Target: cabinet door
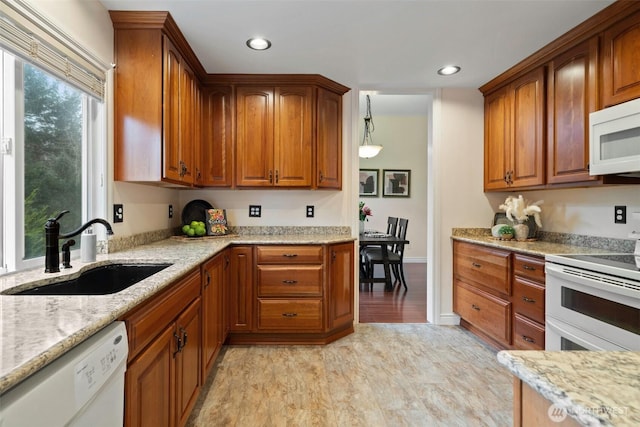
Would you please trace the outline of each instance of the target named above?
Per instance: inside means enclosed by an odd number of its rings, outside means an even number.
[[[174,352],[176,348],[174,337],[174,325],[170,324],[134,361],[129,364],[125,376],[125,426],[130,427],[148,426],[153,427],[174,425],[175,402],[173,390],[174,366]]]
[[[163,37],[164,49],[164,71],[163,94],[163,178],[171,180],[180,181],[182,172],[180,153],[180,115],[181,59],[180,54],[167,37]]]
[[[225,269],[225,254],[219,254],[209,261],[203,266],[202,285],[202,347],[203,351],[202,358],[202,383],[203,383],[213,365],[222,345],[224,332],[223,315],[223,292]]]
[[[640,12],[636,12],[615,24],[605,31],[603,37],[603,69],[602,82],[603,106],[605,107],[617,104],[640,97],[640,56],[638,52],[640,45]]]
[[[236,93],[236,186],[250,186],[254,187],[273,186],[275,178],[273,167],[274,125],[273,97],[274,89],[261,87],[237,87]]]
[[[335,189],[341,190],[342,179],[342,96],[321,88],[318,91],[317,108],[316,161],[316,169],[315,184],[316,188]]]
[[[181,347],[175,355],[175,364],[176,374],[175,387],[177,426],[184,426],[197,399],[200,389],[201,381],[201,299],[197,298],[178,318],[175,324],[175,331],[181,342]]]
[[[202,136],[200,160],[202,167],[201,171],[202,175],[201,185],[208,187],[232,187],[233,155],[233,134],[234,130],[232,110],[233,91],[231,86],[214,86],[206,89],[203,94],[202,117]]]
[[[329,280],[328,299],[329,317],[328,328],[333,329],[339,326],[352,323],[354,318],[354,247],[352,242],[347,243],[335,244],[329,246]]]
[[[512,85],[512,138],[510,149],[511,166],[510,173],[512,187],[521,187],[545,184],[545,166],[544,99],[544,69],[540,67],[515,81]]]
[[[231,248],[229,252],[230,259],[229,286],[229,330],[234,332],[245,331],[251,331],[253,328],[253,259],[251,246],[240,246]]]
[[[507,148],[511,146],[510,127],[510,122],[511,118],[510,109],[510,99],[506,87],[486,96],[485,101],[485,124],[484,147],[484,190],[490,190],[503,189],[508,187],[507,172],[510,168],[510,150]]]
[[[274,185],[289,187],[310,187],[313,174],[312,166],[313,132],[314,128],[313,105],[314,98],[312,88],[308,86],[286,86],[276,88],[275,93],[274,153]]]
[[[589,176],[589,113],[597,109],[597,71],[598,38],[594,37],[557,57],[549,63],[548,78],[547,122],[548,131],[547,148],[547,183],[551,184],[597,180],[596,176]]]

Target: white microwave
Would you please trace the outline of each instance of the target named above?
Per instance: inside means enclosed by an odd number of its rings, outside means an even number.
[[[589,171],[590,175],[596,175],[617,174],[640,177],[640,99],[636,99],[591,113],[589,117],[590,141],[590,166]]]

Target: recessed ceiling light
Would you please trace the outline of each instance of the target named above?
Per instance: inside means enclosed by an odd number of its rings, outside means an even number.
[[[252,38],[246,41],[246,43],[249,48],[256,50],[265,50],[270,48],[272,43],[268,40],[263,38]]]
[[[438,74],[446,76],[458,73],[461,69],[461,67],[453,65],[449,65],[442,68],[437,71]]]

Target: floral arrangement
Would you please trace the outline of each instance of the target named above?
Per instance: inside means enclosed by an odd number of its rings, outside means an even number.
[[[521,194],[517,198],[512,196],[507,197],[504,203],[499,206],[500,209],[504,210],[508,219],[513,221],[514,219],[520,222],[526,221],[529,216],[533,216],[536,224],[540,227],[542,227],[540,216],[541,208],[538,206],[544,202],[542,200],[529,204]]]
[[[366,206],[364,202],[360,202],[359,205],[359,221],[363,221],[367,220],[367,216],[372,216],[372,212],[370,208]]]

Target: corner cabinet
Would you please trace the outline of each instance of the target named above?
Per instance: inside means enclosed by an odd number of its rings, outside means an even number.
[[[342,187],[342,95],[322,88],[318,88],[317,107],[316,164],[315,182],[315,186],[320,189],[331,189],[340,190]]]
[[[507,190],[515,188],[543,185],[545,180],[544,137],[544,68],[539,68],[525,75],[508,85],[486,95],[485,100],[485,151],[484,186],[485,190]]]
[[[353,332],[354,306],[354,242],[347,242],[329,245],[256,245],[250,254],[249,247],[232,248],[230,271],[231,276],[230,327],[229,342],[233,344],[325,344]],[[234,254],[233,249],[243,252]]]
[[[115,165],[114,180],[168,185],[191,186],[195,180],[194,150],[200,139],[200,132],[197,128],[199,111],[199,84],[193,69],[195,59],[187,60],[187,55],[195,58],[186,45],[180,42],[183,37],[168,12],[135,12],[109,11],[114,26],[115,88],[114,126],[115,130],[114,161]]]
[[[604,108],[640,97],[640,58],[638,54],[638,49],[640,45],[640,11],[635,11],[605,30],[603,37],[603,57],[602,102]]]
[[[505,250],[466,242],[454,241],[453,246],[454,311],[461,316],[461,325],[496,347],[503,349],[544,349],[544,299],[545,293],[544,258],[526,255]]]

